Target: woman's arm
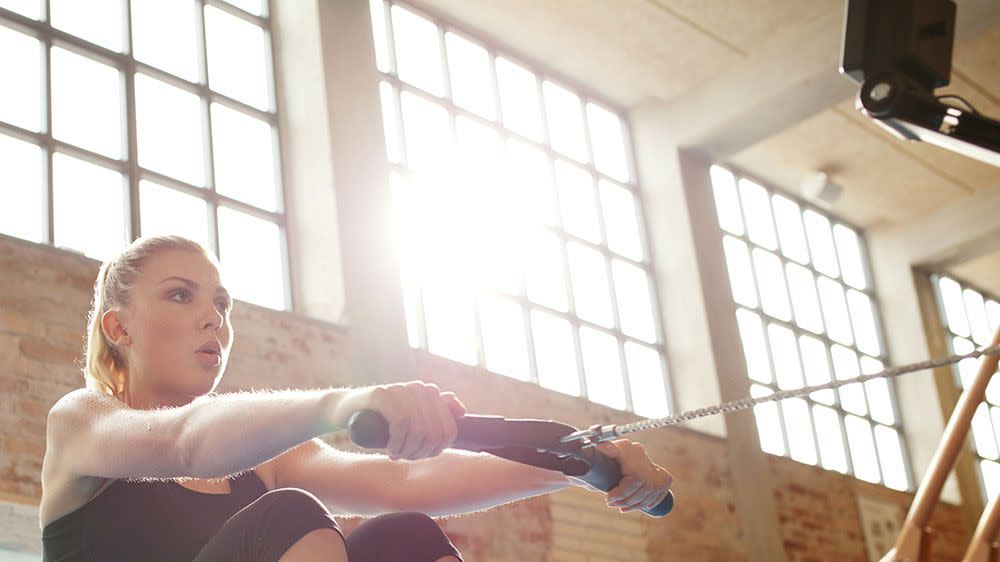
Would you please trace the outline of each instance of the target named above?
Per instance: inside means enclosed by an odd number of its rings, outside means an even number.
[[[518,500],[556,491],[560,489],[576,485],[586,487],[581,480],[565,475],[561,472],[525,464],[487,453],[477,453],[456,449],[446,449],[439,455],[414,461],[404,460],[389,461],[405,463],[406,476],[400,488],[400,510],[418,511],[436,517],[462,514],[486,509]]]
[[[186,465],[192,477],[203,478],[221,477],[257,466],[308,440],[343,428],[343,422],[335,414],[338,404],[358,389],[348,388],[330,388],[326,389],[300,389],[248,391],[200,396],[181,408],[187,408],[186,421],[180,440],[180,446],[186,456]]]
[[[220,477],[251,468],[310,438],[340,429],[341,417],[332,415],[334,408],[356,389],[348,388],[247,392],[201,396],[183,406],[148,409],[130,408],[119,399],[82,387],[66,394],[53,405],[48,414],[46,456],[70,475],[121,478]]]

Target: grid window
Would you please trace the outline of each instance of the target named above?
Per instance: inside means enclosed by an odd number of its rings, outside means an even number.
[[[1000,326],[1000,299],[986,293],[946,275],[931,275],[932,284],[935,289],[942,321],[948,333],[948,344],[951,354],[965,354],[992,343],[993,335]],[[988,500],[992,500],[1000,490],[1000,448],[997,443],[1000,436],[1000,378],[994,375],[987,386],[985,400],[979,404],[972,422],[972,432],[974,451],[977,456],[982,494]],[[979,368],[980,360],[970,358],[959,362],[955,367],[955,383],[958,388],[964,390],[971,386]]]
[[[5,77],[0,92],[0,233],[65,248],[100,260],[110,259],[140,235],[177,234],[198,241],[217,254],[234,298],[277,309],[291,309],[278,145],[269,20],[264,0],[163,2],[156,0],[0,0],[0,73]]]
[[[767,396],[778,390],[796,389],[881,371],[888,360],[881,337],[877,305],[871,288],[862,239],[853,228],[721,166],[712,165],[710,173],[732,295],[737,306],[736,320],[744,351],[752,396]],[[754,406],[762,450],[901,490],[909,490],[911,481],[891,381],[879,379],[810,393],[805,397]]]
[[[664,348],[638,187],[631,169],[627,127],[620,114],[602,103],[445,23],[402,3],[386,0],[370,1],[376,66],[381,73],[379,92],[393,200],[395,240],[400,258],[409,345],[490,371],[648,417],[666,416],[671,410]]]

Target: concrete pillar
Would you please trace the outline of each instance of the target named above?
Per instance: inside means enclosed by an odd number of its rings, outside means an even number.
[[[680,411],[749,396],[750,385],[735,316],[736,306],[732,297],[717,220],[709,170],[712,162],[706,153],[692,149],[679,149],[665,141],[664,122],[656,118],[655,107],[641,106],[630,114],[637,163],[658,286],[677,405]],[[761,450],[752,408],[723,416],[708,417],[686,424],[716,435],[726,435],[735,494],[734,503],[744,531],[747,559],[752,562],[780,562],[787,559],[781,536],[767,454]]]
[[[349,334],[346,356],[349,376],[360,384],[410,378],[412,357],[407,340],[398,259],[393,250],[391,223],[391,195],[388,180],[369,7],[367,0],[311,0],[291,3],[272,1],[279,84],[278,94],[283,113],[282,130],[289,201],[289,236],[295,299],[301,313],[348,326]]]

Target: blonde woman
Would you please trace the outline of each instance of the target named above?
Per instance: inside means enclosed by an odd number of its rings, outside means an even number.
[[[234,331],[229,317],[234,302],[221,283],[219,261],[199,243],[177,236],[139,238],[99,270],[88,326],[84,387],[66,394],[49,410],[40,510],[44,562],[193,561],[457,562],[463,557],[426,511],[464,513],[585,482],[552,470],[521,464],[490,455],[440,454],[456,439],[456,421],[466,409],[454,394],[420,381],[352,388],[214,393],[227,364]],[[620,459],[623,479],[608,495],[622,499],[608,504],[624,511],[656,505],[665,496],[673,477],[649,460],[640,444],[622,439],[600,444],[604,452]],[[385,455],[349,453],[332,448],[317,437],[345,428],[351,415],[364,407],[379,410],[389,422],[390,436]],[[329,509],[371,517],[345,537]],[[404,461],[432,458],[421,471],[410,470]]]

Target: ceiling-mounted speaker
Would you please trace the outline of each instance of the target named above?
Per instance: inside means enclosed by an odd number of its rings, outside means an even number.
[[[839,198],[842,192],[842,187],[831,181],[829,175],[824,172],[817,172],[803,179],[800,185],[800,192],[803,197],[809,201],[826,208],[831,208]]]

